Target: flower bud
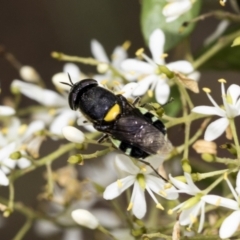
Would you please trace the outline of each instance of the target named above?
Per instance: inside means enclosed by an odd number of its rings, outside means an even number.
[[[182,167],[184,172],[191,173],[192,170],[190,164],[189,165],[189,160],[187,159],[183,159],[182,162]]]
[[[10,158],[13,160],[17,160],[21,158],[22,156],[21,152],[17,151],[15,153],[14,151],[11,155],[10,153]]]
[[[33,82],[37,83],[41,79],[39,74],[38,73],[33,67],[29,66],[24,66],[20,68],[20,72],[19,73],[22,79],[29,82]]]
[[[98,219],[92,214],[88,211],[83,209],[78,209],[73,211],[72,211],[71,215],[74,221],[78,224],[85,227],[92,229],[96,229],[99,225]]]
[[[216,155],[217,153],[217,146],[215,142],[206,141],[201,139],[201,140],[196,141],[193,145],[193,149],[198,153],[207,153]]]
[[[81,155],[82,154],[76,154],[78,155],[74,155],[70,157],[69,156],[68,162],[71,164],[82,164],[83,163],[83,159]]]
[[[83,132],[74,127],[70,126],[65,126],[62,130],[62,132],[65,138],[70,141],[78,144],[84,142],[85,138],[85,136]]]
[[[207,162],[213,162],[215,159],[214,155],[207,153],[203,153],[201,156],[201,158]]]

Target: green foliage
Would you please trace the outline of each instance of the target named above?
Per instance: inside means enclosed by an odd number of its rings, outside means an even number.
[[[166,24],[165,17],[162,13],[162,9],[167,3],[167,1],[159,0],[142,0],[141,19],[141,26],[145,41],[148,43],[149,37],[152,32],[156,29],[159,28],[163,30],[166,36],[165,51],[171,49],[176,45],[183,39],[189,35],[194,28],[195,24],[190,24],[187,26],[180,32],[183,23],[188,21],[197,16],[200,10],[201,4],[201,0],[196,0],[193,5],[190,11],[183,14],[174,21],[170,22]]]

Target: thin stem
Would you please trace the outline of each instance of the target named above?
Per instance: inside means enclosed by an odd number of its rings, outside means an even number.
[[[224,175],[221,176],[217,179],[208,187],[203,191],[202,191],[204,195],[206,195],[213,189],[224,179]]]
[[[229,119],[230,123],[230,126],[234,141],[237,152],[237,156],[240,161],[240,149],[239,142],[237,134],[236,130],[237,132],[235,124],[234,119]]]
[[[9,199],[8,208],[12,213],[14,206],[14,194],[15,196],[14,192],[15,193],[14,189],[14,185],[13,181],[10,180],[9,185]]]
[[[108,153],[114,150],[114,148],[110,147],[108,148],[107,148],[103,150],[94,152],[95,153],[89,154],[76,154],[79,155],[83,160],[95,158],[106,155]]]
[[[239,30],[237,31],[232,33],[228,35],[224,36],[217,41],[210,49],[201,55],[198,59],[193,62],[193,65],[194,69],[197,69],[213,56],[217,53],[222,49],[227,46],[231,44],[234,39],[239,36],[240,36],[240,32]]]
[[[23,239],[23,238],[29,230],[31,228],[33,221],[32,223],[32,219],[28,218],[27,220],[21,228],[13,239],[14,240],[19,240]]]
[[[48,163],[50,163],[57,159],[62,155],[66,153],[75,148],[75,144],[74,143],[70,143],[62,146],[60,148],[46,156],[42,158],[36,162],[36,165],[32,165],[24,169],[16,170],[18,171],[12,172],[12,173],[9,178],[10,178],[10,182],[12,180],[14,180],[26,174],[27,173],[32,171],[35,170],[35,169],[45,165]]]
[[[203,173],[196,173],[192,174],[192,179],[195,181],[200,181],[207,178],[216,176],[222,174],[223,174],[229,170],[227,169],[223,169],[225,170],[211,171],[213,172]]]
[[[47,193],[48,197],[49,197],[51,198],[53,194],[53,179],[52,172],[51,163],[47,163],[49,164],[46,164],[47,172],[47,178],[48,184]]]
[[[97,229],[106,235],[110,237],[115,240],[117,240],[109,231],[102,226],[98,226],[98,228]]]

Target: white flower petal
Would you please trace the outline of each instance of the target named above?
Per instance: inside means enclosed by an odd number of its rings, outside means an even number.
[[[65,64],[64,64],[63,68],[63,72],[70,75],[71,79],[77,79],[79,82],[81,73],[79,68],[76,64],[72,63],[67,63]]]
[[[54,119],[49,128],[50,132],[57,135],[62,135],[62,128],[74,123],[76,119],[76,112],[69,109],[70,110],[65,110],[63,111]]]
[[[11,171],[11,169],[14,169],[16,165],[17,161],[16,160],[12,160],[12,159],[8,157],[2,160],[2,167],[1,167],[3,172],[6,174],[9,174]]]
[[[239,209],[238,204],[235,200],[230,199],[221,197],[216,195],[210,195],[212,194],[204,196],[201,199],[205,201],[205,202],[216,206],[220,206],[235,210]]]
[[[22,79],[29,82],[37,82],[41,79],[38,73],[33,67],[29,66],[22,66],[19,73]]]
[[[192,222],[192,218],[196,218],[200,210],[202,203],[200,202],[198,203],[192,207],[184,210],[182,212],[180,215],[179,219],[180,225],[184,225],[183,226],[190,224]]]
[[[0,106],[0,116],[7,116],[14,115],[15,114],[15,110],[13,108],[6,106]]]
[[[39,120],[37,120],[32,122],[31,122],[28,127],[22,138],[22,141],[24,141],[28,139],[30,137],[35,133],[44,129],[45,125],[43,121]]]
[[[184,192],[188,194],[191,194],[191,190],[189,186],[185,183],[176,179],[169,174],[169,178],[174,186],[180,190],[182,191],[180,192]]]
[[[237,84],[234,84],[230,85],[227,91],[227,95],[231,97],[232,103],[234,105],[236,104],[238,99],[239,99],[240,95],[240,86],[236,85]]]
[[[168,84],[164,81],[160,81],[160,78],[159,80],[156,87],[155,91],[155,95],[157,102],[161,104],[165,104],[167,101],[169,97],[170,93],[170,88]]]
[[[12,83],[12,87],[15,87],[19,89],[21,93],[30,98],[46,106],[66,106],[66,100],[61,96],[55,92],[47,89],[44,89],[36,85],[28,83],[23,82],[18,80],[14,80]]]
[[[165,156],[164,155],[160,155],[156,154],[157,155],[151,155],[145,159],[144,160],[144,161],[149,162],[152,166],[153,167],[156,169],[160,167],[160,165],[162,165],[164,161]],[[147,170],[146,173],[150,173],[153,172],[152,168],[148,167],[147,166]]]
[[[94,40],[91,41],[91,51],[95,59],[96,59],[101,62],[109,63],[110,62],[104,49],[102,45],[98,41],[94,39]]]
[[[165,17],[178,17],[182,14],[186,12],[191,9],[192,5],[191,0],[183,0],[181,1],[176,1],[168,3],[168,4],[164,7],[162,12]]]
[[[149,74],[154,73],[154,71],[155,67],[154,67],[150,64],[146,62],[141,61],[136,59],[126,59],[121,63],[121,67],[124,71],[132,73],[133,75],[137,73],[145,74]]]
[[[153,176],[149,175],[146,175],[146,183],[151,190],[157,194],[165,198],[170,200],[177,199],[178,197],[178,193],[175,191],[172,190],[177,190],[172,186],[171,188],[165,189],[164,187],[166,184],[163,180],[158,177]],[[166,194],[162,194],[161,192],[162,191]]]
[[[120,66],[123,60],[127,58],[127,53],[125,49],[123,47],[119,46],[115,48],[112,55],[112,65],[116,68],[118,69],[122,66]]]
[[[29,167],[31,164],[31,163],[28,159],[24,158],[19,158],[21,159],[17,160],[17,164],[21,170],[22,169]]]
[[[197,193],[201,192],[201,191],[194,183],[190,174],[186,172],[184,174],[188,185],[190,188],[193,194],[193,195]]]
[[[83,209],[78,209],[73,211],[72,211],[71,215],[74,221],[78,224],[82,226],[84,226],[88,228],[93,229],[97,228],[99,224],[98,219],[92,214],[88,211]]]
[[[164,64],[164,61],[162,57],[163,51],[164,53],[165,36],[162,30],[160,29],[155,29],[151,34],[149,40],[149,46],[153,59],[156,63],[160,65]]]
[[[4,172],[1,170],[0,171],[0,185],[6,186],[9,185],[9,180],[6,176]]]
[[[193,80],[198,81],[200,79],[201,75],[199,71],[195,71],[187,75],[187,77]]]
[[[138,85],[138,83],[134,82],[132,82],[127,84],[121,89],[122,95],[126,98],[133,98],[132,93],[133,95],[133,92]]]
[[[13,142],[5,146],[1,149],[0,150],[0,162],[4,159],[8,158],[11,153],[15,151],[17,146],[16,142]]]
[[[240,211],[235,211],[227,217],[223,222],[220,228],[219,232],[220,238],[224,238],[223,239],[231,237],[236,231],[238,229],[240,222]]]
[[[45,220],[37,220],[35,225],[34,228],[35,232],[36,230],[37,235],[42,237],[45,238],[50,238],[50,236],[58,233],[61,231],[60,228],[59,228],[53,223],[49,221]]]
[[[225,19],[223,20],[221,20],[213,33],[212,33],[204,40],[204,44],[205,46],[210,44],[212,43],[220,37],[224,32],[229,25],[230,23],[230,21]]]
[[[59,72],[61,73],[55,73],[57,74],[53,75],[52,80],[53,83],[57,89],[60,89],[69,91],[71,87],[68,85],[63,84],[62,82],[66,83],[71,84],[69,78],[67,74],[63,72]]]
[[[216,120],[209,125],[206,130],[204,136],[204,140],[208,141],[212,141],[219,137],[225,131],[229,124],[229,120],[226,118],[221,118],[217,120]]]
[[[77,228],[69,228],[71,229],[66,229],[63,234],[62,240],[84,240],[84,239],[81,229]]]
[[[141,219],[145,216],[146,212],[146,202],[144,192],[142,188],[140,186],[137,181],[136,181],[134,185],[133,191],[131,199],[132,199],[133,206],[132,211],[135,216],[139,219]]]
[[[175,71],[187,74],[193,72],[194,70],[194,69],[191,63],[187,61],[183,60],[178,60],[180,61],[174,61],[176,62],[169,63],[166,65],[171,71]]]
[[[137,87],[134,89],[133,94],[135,96],[141,96],[146,93],[150,86],[152,84],[159,79],[158,78],[156,75],[150,75],[146,77],[139,82]]]
[[[128,176],[122,179],[118,180],[120,182],[115,182],[109,185],[105,190],[103,194],[103,198],[107,200],[109,200],[113,199],[117,197],[129,187],[133,184],[135,180],[135,176]],[[122,185],[119,185],[120,184]]]
[[[115,160],[116,158],[115,162],[116,160],[116,165],[120,170],[128,173],[132,175],[133,175],[137,174],[140,170],[132,161],[128,156],[121,154],[117,154]]]
[[[219,108],[210,106],[196,106],[198,107],[194,107],[191,111],[197,113],[207,115],[217,115],[223,117],[225,117],[226,116],[225,111]]]
[[[240,171],[238,171],[236,182],[236,190],[239,196],[240,196]]]
[[[205,219],[205,202],[203,201],[201,201],[201,207],[200,211],[201,209],[200,218],[198,232],[199,234],[202,230],[204,225]]]
[[[66,126],[62,128],[62,133],[66,139],[72,142],[77,143],[82,143],[84,141],[85,137],[84,133],[78,129],[74,127],[70,126]]]

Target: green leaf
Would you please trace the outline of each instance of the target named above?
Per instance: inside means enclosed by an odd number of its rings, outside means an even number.
[[[194,28],[194,24],[188,24],[180,33],[180,29],[182,29],[182,24],[189,21],[197,16],[200,10],[201,4],[201,0],[196,0],[193,4],[191,9],[187,12],[183,14],[175,20],[166,24],[165,17],[162,13],[162,9],[167,3],[167,1],[159,0],[142,0],[141,19],[141,25],[144,38],[147,44],[148,44],[149,37],[154,30],[158,28],[162,29],[164,31],[166,38],[166,42],[164,47],[166,51],[170,49],[187,36],[189,35]]]

